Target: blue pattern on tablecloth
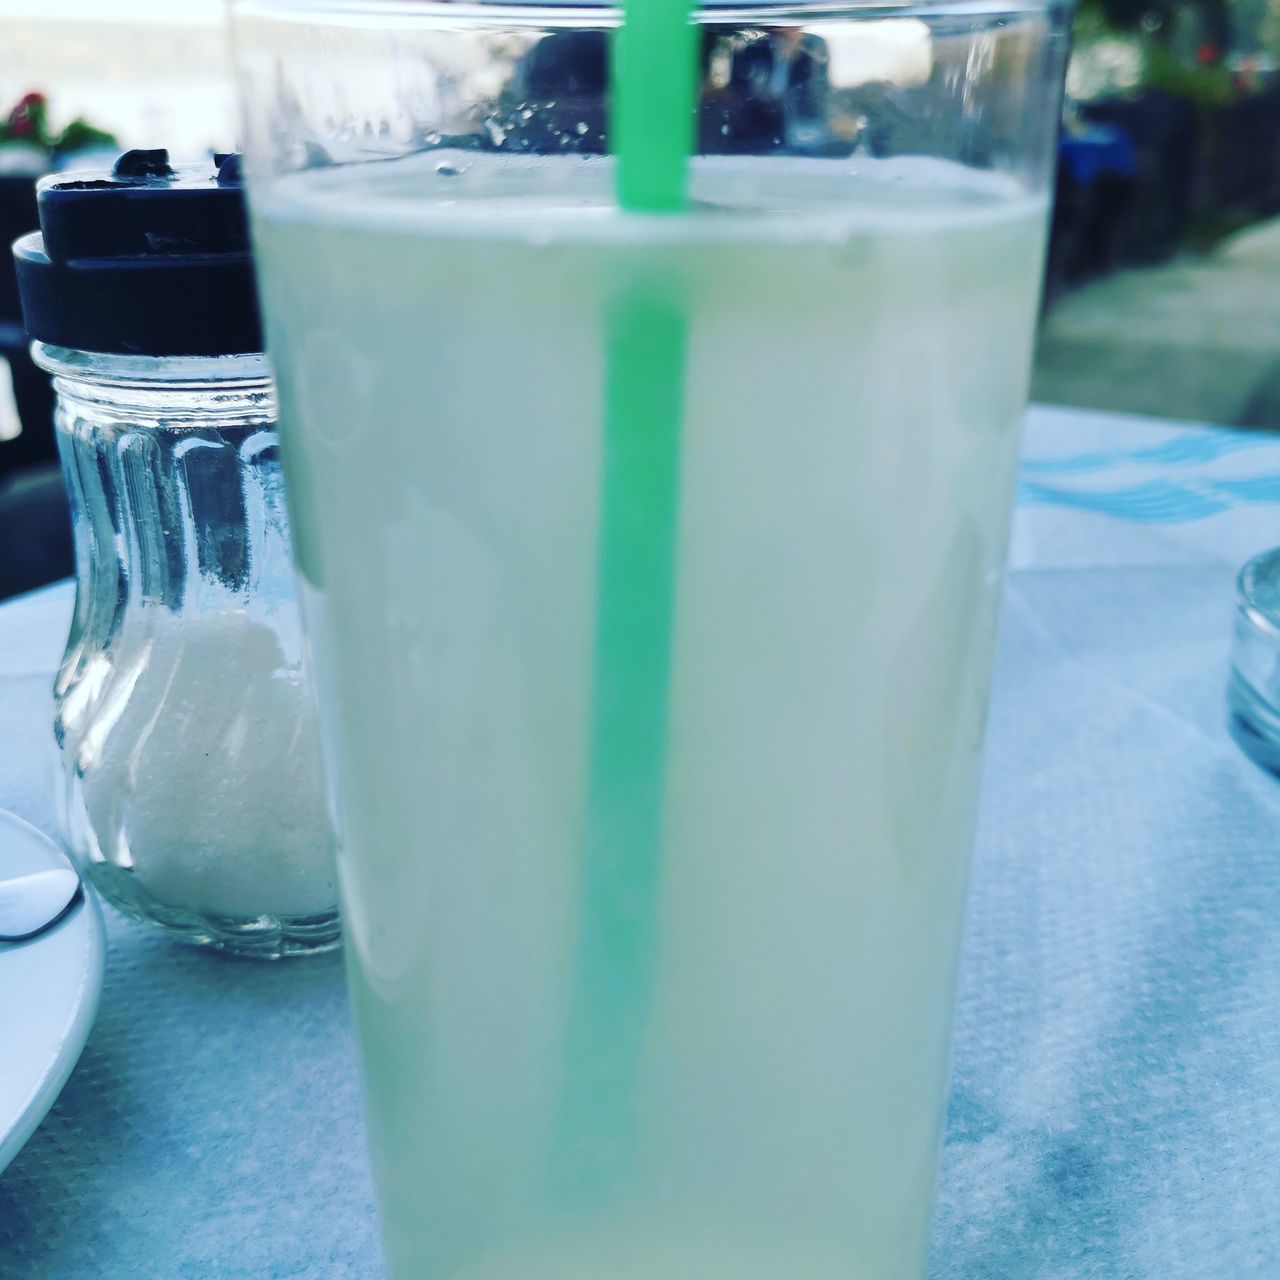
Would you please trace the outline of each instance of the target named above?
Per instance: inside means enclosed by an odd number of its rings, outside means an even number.
[[[1071,490],[1023,481],[1019,488],[1018,501],[1023,506],[1040,504],[1066,506],[1109,515],[1122,520],[1156,523],[1203,519],[1224,512],[1231,505],[1191,486],[1160,479],[1129,486],[1104,490]]]
[[[1203,465],[1240,451],[1277,448],[1276,441],[1268,434],[1256,431],[1235,431],[1217,428],[1203,429],[1190,427],[1179,429],[1177,435],[1158,445],[1135,448],[1088,452],[1060,457],[1024,456],[1021,463],[1022,473],[1079,472],[1106,470],[1138,464],[1168,466]]]
[[[1167,523],[1202,520],[1222,513],[1241,503],[1280,503],[1280,442],[1265,432],[1186,427],[1157,444],[1040,455],[1034,452],[1034,436],[1022,460],[1017,499],[1020,507],[1058,506],[1139,523]]]

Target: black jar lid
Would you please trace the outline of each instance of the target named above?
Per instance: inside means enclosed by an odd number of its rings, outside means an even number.
[[[31,338],[58,346],[108,354],[208,356],[257,352],[263,348],[238,155],[218,155],[208,167],[172,168],[165,150],[135,150],[122,154],[111,171],[62,174],[41,181],[37,195],[41,230],[18,239],[13,247],[25,322]]]

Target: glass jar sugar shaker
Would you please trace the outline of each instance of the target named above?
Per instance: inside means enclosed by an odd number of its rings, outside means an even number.
[[[330,949],[339,942],[331,830],[291,569],[272,384],[262,347],[237,156],[215,158],[218,168],[173,170],[163,150],[122,155],[112,172],[70,174],[43,181],[39,194],[41,230],[14,244],[26,322],[37,362],[54,376],[59,446],[73,511],[78,584],[71,633],[54,691],[64,839],[93,884],[115,906],[189,941],[268,958]]]

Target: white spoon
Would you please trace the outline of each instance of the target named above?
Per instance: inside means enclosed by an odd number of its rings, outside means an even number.
[[[0,881],[0,942],[14,942],[28,939],[45,930],[61,918],[80,895],[80,880],[73,870],[63,868],[41,871]]]

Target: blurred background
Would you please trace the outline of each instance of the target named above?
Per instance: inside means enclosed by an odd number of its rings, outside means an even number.
[[[34,181],[54,169],[109,165],[122,147],[167,146],[177,161],[194,161],[233,147],[236,134],[234,96],[219,0],[0,0],[0,242],[6,250],[0,262],[0,600],[70,574],[73,566],[68,514],[50,421],[52,402],[47,379],[29,361],[7,246],[36,225]]]
[[[224,0],[0,0],[0,100],[11,105],[27,92],[40,92],[47,98],[53,127],[59,128],[79,116],[116,135],[124,145],[164,145],[188,159],[206,155],[209,147],[228,150],[236,134],[234,96],[223,26]]]
[[[1263,429],[1280,429],[1280,0],[1085,0],[1077,15],[1058,158],[1058,183],[1033,396],[1040,401]],[[99,161],[126,146],[167,146],[179,162],[234,148],[237,124],[219,0],[0,0],[0,236],[6,242],[33,225],[32,179],[49,169]],[[0,598],[70,572],[70,547],[48,415],[48,387],[25,358],[12,282],[0,263]]]
[[[1046,287],[1046,306],[1033,389],[1038,400],[1232,425],[1280,429],[1280,94],[1280,2],[1264,0],[1085,0],[1076,21],[1059,158],[1059,182]]]

